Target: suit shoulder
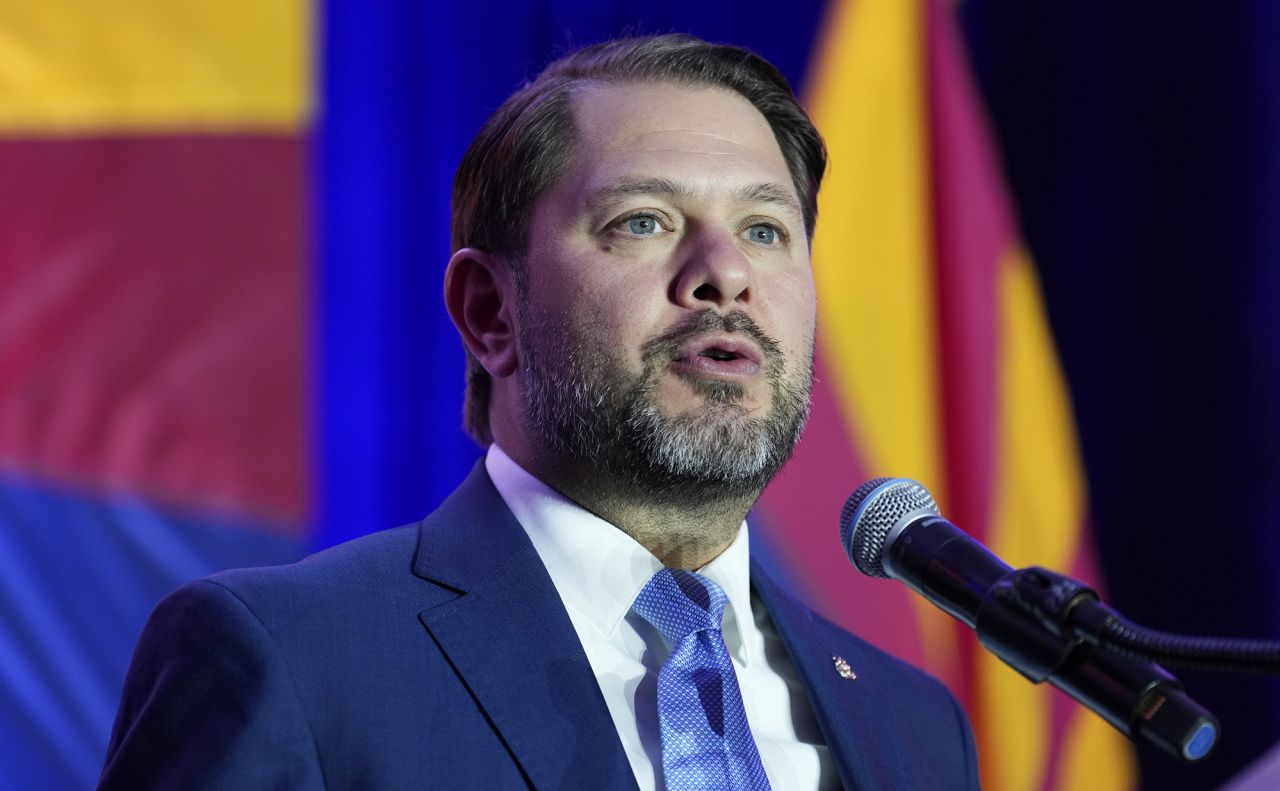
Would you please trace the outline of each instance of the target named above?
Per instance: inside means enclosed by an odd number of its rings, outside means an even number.
[[[262,624],[230,591],[207,580],[196,580],[171,593],[155,608],[136,646],[111,735],[99,787],[103,789],[158,787],[166,784],[188,788],[209,788],[282,786],[306,788],[322,786],[315,743],[287,667]]]
[[[417,545],[420,522],[410,525],[377,532],[319,551],[293,563],[271,566],[231,569],[205,577],[202,581],[225,589],[248,603],[264,595],[280,596],[293,592],[299,595],[323,596],[326,591],[367,592],[373,587],[410,575]]]

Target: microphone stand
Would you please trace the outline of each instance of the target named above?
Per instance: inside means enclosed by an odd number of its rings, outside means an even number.
[[[1032,567],[1015,572],[1016,580],[1010,595],[1040,618],[1045,625],[1060,631],[1067,631],[1092,644],[1111,651],[1176,667],[1223,672],[1280,673],[1280,642],[1243,639],[1216,638],[1180,635],[1149,629],[1134,623],[1099,600],[1096,592],[1076,580],[1039,567]]]
[[[1185,761],[1196,761],[1208,754],[1219,737],[1219,720],[1183,692],[1182,684],[1160,664],[1214,671],[1280,673],[1280,643],[1184,636],[1155,631],[1136,625],[1100,601],[1095,591],[1075,580],[1040,567],[1011,570],[994,582],[973,623],[982,644],[1033,682],[1049,681],[1103,717],[1128,737],[1146,741]]]

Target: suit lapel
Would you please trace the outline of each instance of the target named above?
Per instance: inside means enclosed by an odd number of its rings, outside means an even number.
[[[798,675],[807,690],[809,699],[846,789],[872,789],[882,787],[885,774],[880,764],[882,755],[900,760],[900,754],[888,743],[880,729],[886,696],[893,694],[873,677],[843,678],[835,667],[835,657],[846,659],[855,673],[878,662],[847,634],[821,619],[783,593],[754,560],[752,566],[752,583],[768,610],[779,635],[785,643]]]
[[[529,539],[494,488],[481,462],[442,507],[422,523],[413,573],[438,586],[437,603],[418,616],[482,708],[534,788],[568,788],[636,789],[634,777],[586,655],[550,578]]]

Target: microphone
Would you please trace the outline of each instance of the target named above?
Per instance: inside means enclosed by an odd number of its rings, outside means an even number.
[[[861,485],[848,499],[839,519],[842,545],[857,569],[868,576],[898,579],[937,606],[975,630],[982,645],[1035,684],[1046,680],[1094,711],[1131,739],[1144,740],[1186,761],[1196,761],[1207,755],[1217,741],[1219,729],[1217,719],[1183,692],[1181,684],[1161,666],[1104,650],[1076,635],[1067,625],[1049,616],[1069,612],[1084,602],[1096,602],[1096,593],[1077,582],[1040,568],[1015,570],[953,524],[942,518],[932,496],[922,484],[906,478],[878,478]]]

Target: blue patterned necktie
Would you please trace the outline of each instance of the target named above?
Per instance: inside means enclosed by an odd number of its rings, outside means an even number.
[[[651,624],[672,644],[672,653],[659,671],[657,695],[665,782],[668,791],[715,789],[748,789],[766,791],[770,788],[746,716],[736,675],[720,629],[727,597],[714,582],[691,571],[664,569],[656,573],[639,594],[631,609]]]

